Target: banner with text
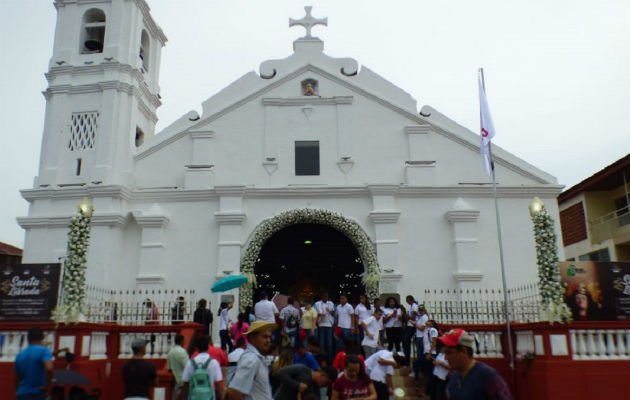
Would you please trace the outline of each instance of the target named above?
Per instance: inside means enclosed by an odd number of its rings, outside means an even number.
[[[57,263],[49,264],[23,264],[0,267],[0,321],[49,321],[53,310],[57,303],[61,265]]]
[[[565,289],[565,301],[571,309],[574,320],[630,320],[630,262],[601,262],[582,261],[578,262],[560,262],[559,266],[561,277],[561,281]]]

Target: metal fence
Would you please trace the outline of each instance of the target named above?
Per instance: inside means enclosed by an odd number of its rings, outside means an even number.
[[[196,303],[195,291],[187,289],[124,290],[117,290],[105,289],[89,285],[86,288],[85,315],[87,322],[103,323],[108,322],[127,325],[164,324],[192,321]],[[179,297],[184,299],[178,302]]]
[[[499,289],[433,289],[424,289],[424,297],[422,301],[425,305],[430,317],[441,323],[454,324],[498,324],[505,323],[505,304],[503,291]],[[532,283],[508,290],[508,300],[511,322],[536,322],[541,320],[541,312],[540,308],[541,300],[537,283]]]

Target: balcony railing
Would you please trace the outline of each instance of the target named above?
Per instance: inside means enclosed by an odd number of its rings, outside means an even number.
[[[628,206],[627,206],[611,212],[593,220],[589,221],[589,230],[591,243],[600,243],[608,239],[622,235],[630,232],[630,211]]]

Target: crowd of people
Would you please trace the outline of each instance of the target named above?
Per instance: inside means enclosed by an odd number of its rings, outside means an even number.
[[[220,348],[213,345],[210,327],[213,317],[204,299],[200,300],[193,316],[203,327],[184,349],[184,337],[178,334],[167,356],[167,367],[173,374],[175,383],[172,398],[176,400],[234,400],[355,399],[388,400],[395,394],[393,379],[395,368],[411,365],[416,383],[422,382],[425,393],[416,393],[435,399],[482,399],[507,400],[512,398],[505,382],[494,369],[474,359],[475,338],[460,328],[445,333],[441,332],[436,322],[430,318],[423,304],[418,304],[412,295],[405,297],[406,307],[398,303],[395,297],[386,298],[384,306],[377,297],[371,304],[365,295],[361,295],[357,304],[352,306],[345,295],[340,295],[338,304],[334,304],[325,292],[316,300],[301,303],[290,297],[281,311],[263,292],[254,307],[239,314],[236,322],[229,319],[233,303],[222,303],[218,310]],[[15,366],[17,400],[45,399],[50,383],[52,353],[42,344],[43,332],[35,330],[28,335],[29,346],[17,356]],[[133,355],[121,368],[126,399],[149,399],[157,376],[154,364],[144,359],[148,342],[137,337],[131,344]]]

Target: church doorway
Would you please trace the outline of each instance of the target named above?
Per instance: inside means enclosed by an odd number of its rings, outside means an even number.
[[[355,246],[345,235],[326,225],[307,223],[301,223],[289,226],[275,233],[264,243],[254,267],[254,271],[258,284],[254,299],[258,299],[261,290],[265,290],[270,294],[277,292],[291,296],[302,301],[319,297],[324,292],[328,292],[333,300],[337,301],[340,293],[348,294],[351,302],[358,302],[358,296],[366,291],[361,279],[364,268],[361,258]]]

